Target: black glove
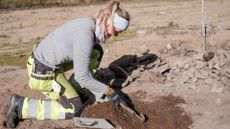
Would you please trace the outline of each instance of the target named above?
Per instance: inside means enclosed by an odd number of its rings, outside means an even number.
[[[118,92],[114,91],[113,89],[109,87],[108,91],[104,94],[109,98],[109,100],[113,102],[114,105],[120,105],[118,104],[123,103],[125,105],[127,105],[127,103],[123,97],[124,96],[119,95]]]

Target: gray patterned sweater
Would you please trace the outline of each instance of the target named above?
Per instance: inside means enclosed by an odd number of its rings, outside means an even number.
[[[94,92],[99,93],[104,93],[108,87],[106,85],[94,79],[89,71],[89,67],[91,59],[91,54],[93,47],[95,43],[95,24],[93,19],[86,17],[82,17],[84,18],[79,18],[66,23],[51,33],[40,42],[34,51],[34,55],[38,60],[44,64],[53,68],[61,64],[72,61],[74,65],[74,69],[75,79],[80,85]]]

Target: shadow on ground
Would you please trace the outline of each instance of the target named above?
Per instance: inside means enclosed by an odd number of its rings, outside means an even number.
[[[114,61],[106,68],[102,68],[98,70],[96,74],[96,78],[100,81],[114,88],[121,88],[126,86],[129,85],[130,82],[136,80],[134,79],[136,78],[131,75],[137,70],[141,68],[139,67],[144,67],[153,64],[154,66],[154,63],[157,59],[158,61],[158,56],[155,54],[146,54],[144,55],[139,57],[136,55],[125,55]],[[128,77],[132,77],[133,78],[128,78]],[[137,76],[139,75],[135,75],[133,76]]]

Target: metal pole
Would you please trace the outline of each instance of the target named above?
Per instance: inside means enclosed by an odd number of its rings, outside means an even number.
[[[204,51],[208,50],[207,49],[207,41],[206,43],[207,39],[206,41],[207,37],[207,26],[205,24],[204,28],[205,26],[204,35]]]
[[[204,40],[203,41],[203,51],[206,51],[207,47],[206,46],[206,27],[205,22],[204,9],[204,0],[202,0],[202,36]]]

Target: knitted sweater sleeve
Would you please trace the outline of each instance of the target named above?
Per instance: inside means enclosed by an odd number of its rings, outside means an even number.
[[[103,93],[106,91],[107,87],[106,85],[100,82],[93,78],[89,70],[89,67],[91,59],[91,53],[93,48],[94,42],[94,34],[90,31],[85,30],[74,34],[75,37],[73,47],[73,57],[74,69],[75,79],[81,86],[86,88],[90,90],[91,91],[98,93]]]

